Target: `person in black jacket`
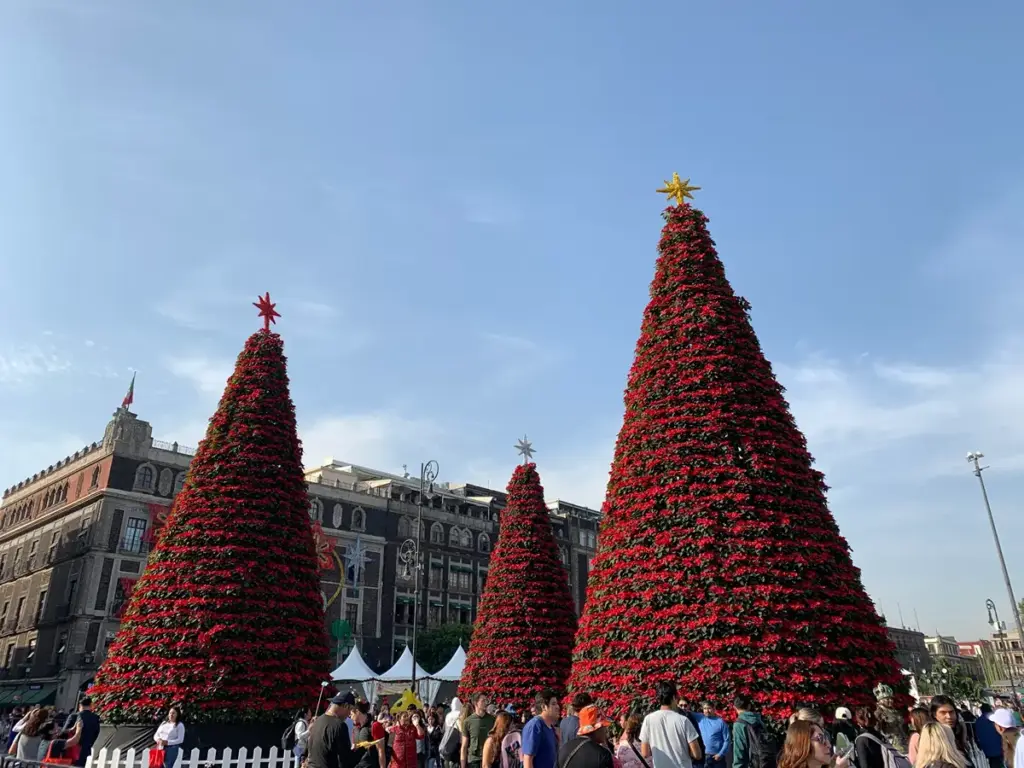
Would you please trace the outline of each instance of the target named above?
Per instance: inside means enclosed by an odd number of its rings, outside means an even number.
[[[79,753],[74,765],[80,768],[85,766],[94,744],[98,738],[100,731],[101,719],[91,710],[92,702],[91,697],[85,696],[79,701],[79,712],[68,716],[62,730],[68,734],[75,729],[75,725],[79,720],[82,724],[81,733],[79,743]]]
[[[324,715],[316,717],[310,726],[306,754],[309,768],[354,768],[365,752],[365,748],[353,749],[346,721],[355,705],[355,699],[352,693],[339,694],[330,700],[330,706]]]
[[[688,719],[694,727],[698,734],[698,738],[697,742],[700,748],[700,753],[703,757],[698,761],[694,761],[694,767],[705,765],[706,751],[706,746],[701,735],[699,724],[702,715],[698,715],[689,708],[689,702],[684,698],[680,697],[677,707],[677,711]]]
[[[855,761],[857,768],[885,768],[885,759],[883,751],[885,747],[885,739],[877,729],[877,724],[874,710],[868,707],[858,707],[855,713],[855,721],[860,731],[854,743]]]

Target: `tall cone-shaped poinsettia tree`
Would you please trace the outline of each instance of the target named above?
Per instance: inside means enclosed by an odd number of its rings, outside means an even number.
[[[677,199],[665,212],[659,255],[625,396],[625,416],[615,450],[596,555],[590,570],[587,599],[576,641],[569,689],[589,691],[616,711],[650,696],[658,680],[674,680],[689,698],[708,698],[725,708],[737,692],[749,693],[768,716],[785,717],[797,703],[830,708],[870,703],[873,685],[901,680],[893,648],[826,502],[826,489],[750,323],[748,302],[734,293],[708,232],[706,216],[687,202],[693,188],[676,176],[662,190]]]
[[[507,487],[507,504],[500,514],[498,541],[490,559],[487,579],[459,687],[459,694],[465,702],[471,695],[483,693],[502,705],[511,703],[524,708],[546,686],[562,692],[569,672],[576,621],[575,609],[569,588],[567,571],[561,561],[535,463],[525,463],[516,468]],[[519,445],[528,460],[532,451],[525,439]]]
[[[113,723],[150,723],[161,718],[170,704],[183,705],[190,723],[272,723],[315,701],[329,662],[317,559],[308,514],[308,499],[281,337],[269,329],[277,314],[267,295],[259,303],[265,328],[248,338],[178,496],[121,619],[121,627],[91,691],[103,720]]]

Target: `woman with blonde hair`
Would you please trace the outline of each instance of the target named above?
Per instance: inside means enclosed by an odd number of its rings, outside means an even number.
[[[815,724],[824,729],[824,720],[821,714],[815,709],[808,707],[801,707],[790,716],[789,723],[791,725],[798,721],[810,722]]]
[[[957,746],[953,730],[949,727],[937,722],[927,722],[921,727],[916,756],[915,768],[966,768],[966,759]]]
[[[923,707],[916,707],[911,710],[910,715],[911,731],[908,743],[908,758],[912,764],[916,762],[916,758],[918,746],[922,729],[924,725],[932,720],[929,710]]]

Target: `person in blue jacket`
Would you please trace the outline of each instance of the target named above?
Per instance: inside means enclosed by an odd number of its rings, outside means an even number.
[[[990,768],[1003,768],[1003,758],[1002,739],[991,719],[993,709],[988,703],[983,703],[980,708],[981,714],[973,724],[975,739],[988,760]]]
[[[717,713],[713,705],[705,700],[701,706],[703,716],[699,721],[698,725],[705,747],[705,762],[706,768],[724,768],[727,755],[731,747],[731,732],[730,727]]]

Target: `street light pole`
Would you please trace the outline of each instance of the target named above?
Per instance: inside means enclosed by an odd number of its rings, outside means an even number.
[[[992,599],[987,599],[986,602],[990,624],[997,633],[1002,633],[1002,625],[999,619],[996,604]],[[1008,680],[1014,700],[1019,706],[1019,699],[1014,681],[1012,669],[1012,662],[1013,657],[1012,650],[1008,647],[1008,657],[1011,661],[1007,666],[1007,672]]]
[[[417,635],[419,617],[420,591],[420,572],[423,568],[421,548],[421,541],[423,529],[423,521],[422,512],[424,499],[432,494],[434,482],[438,476],[439,466],[435,460],[421,464],[421,470],[417,503],[417,523],[414,537],[403,542],[398,555],[407,569],[412,569],[414,578],[414,603],[412,628],[412,655],[411,688],[414,694],[417,694],[416,663]]]
[[[973,472],[978,478],[1000,565],[1018,636],[1018,643],[1024,647],[1024,628],[1010,579],[993,515],[982,473],[987,467],[980,466],[980,461],[985,455],[979,451],[973,451],[968,453],[966,457],[967,461],[973,465]],[[1012,651],[1009,655],[1011,668],[1015,660]]]

